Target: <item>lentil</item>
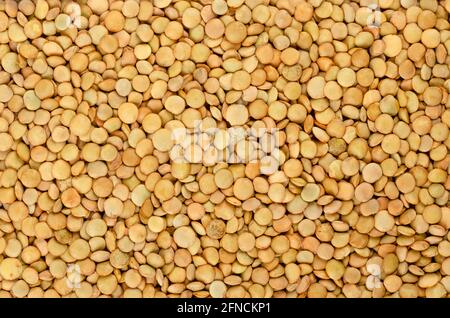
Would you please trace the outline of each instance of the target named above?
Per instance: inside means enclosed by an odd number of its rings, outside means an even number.
[[[73,18],[73,8],[64,1],[24,0],[0,4],[0,198],[0,295],[8,297],[314,297],[448,297],[450,272],[449,147],[450,106],[449,97],[449,1],[415,1],[379,0],[375,12],[368,1],[327,0],[271,1],[229,0],[198,1],[90,0],[68,4],[80,6],[81,16]],[[70,283],[77,275],[81,280],[76,288]]]

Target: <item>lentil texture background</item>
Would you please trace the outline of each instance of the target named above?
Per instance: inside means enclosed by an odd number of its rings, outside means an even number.
[[[54,0],[0,1],[0,297],[448,297],[450,290],[449,126],[450,0],[140,0],[82,0],[78,2]],[[262,152],[251,139],[238,141],[235,151],[245,162],[215,161],[230,142],[229,128],[264,129],[275,133],[261,137],[275,140],[274,154],[258,157]],[[177,141],[173,134],[175,130],[192,131],[200,121],[202,142],[214,148],[198,146],[189,139]],[[187,148],[183,161],[172,160],[171,153]],[[219,131],[211,136],[201,130],[208,127]]]

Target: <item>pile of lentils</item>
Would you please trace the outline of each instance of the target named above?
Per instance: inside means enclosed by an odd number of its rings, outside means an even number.
[[[0,4],[0,297],[278,297],[402,297],[448,297],[450,290],[450,210],[449,206],[450,46],[450,0],[84,0],[4,0]],[[170,153],[175,146],[173,130],[193,130],[197,123],[222,131],[216,137],[204,134],[205,140],[221,149],[227,145],[227,129],[239,127],[247,131],[257,127],[274,131],[278,155],[264,157],[276,169],[264,169],[260,158],[243,162],[171,160]]]

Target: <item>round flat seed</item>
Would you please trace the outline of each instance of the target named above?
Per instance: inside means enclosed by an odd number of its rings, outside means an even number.
[[[409,173],[406,173],[396,178],[395,183],[399,191],[403,193],[408,193],[413,191],[415,187],[416,183],[416,181],[413,175]]]
[[[342,96],[342,89],[337,82],[333,81],[330,81],[326,83],[323,89],[323,93],[325,97],[331,100],[339,100]]]
[[[394,154],[398,152],[400,148],[400,139],[397,135],[393,134],[389,134],[384,137],[381,144],[382,149],[388,154]]]
[[[311,202],[315,201],[319,198],[320,194],[320,188],[317,184],[311,183],[309,183],[305,185],[301,192],[301,196],[304,201],[307,202]]]
[[[71,17],[65,14],[60,14],[56,17],[55,21],[55,25],[57,30],[59,31],[63,31],[65,30],[71,25],[72,21],[71,22]]]
[[[174,196],[175,192],[173,184],[168,180],[162,179],[157,182],[155,186],[154,193],[157,198],[162,201],[165,201],[170,199]]]
[[[69,188],[62,193],[61,198],[62,203],[67,207],[72,208],[76,207],[80,204],[81,200],[81,198],[79,194],[75,188]]]
[[[14,142],[13,138],[8,134],[3,132],[1,133],[0,134],[0,151],[7,151],[12,149],[12,146]]]
[[[197,89],[190,89],[186,96],[186,104],[193,108],[198,108],[202,107],[205,103],[205,98],[204,94],[201,90]]]
[[[221,281],[214,281],[210,284],[209,291],[209,292],[212,298],[224,298],[226,294],[227,290],[227,286]]]
[[[369,183],[374,183],[379,180],[382,176],[382,170],[380,166],[378,164],[374,163],[370,163],[364,167],[362,171],[362,176],[364,180],[365,181]]]
[[[0,276],[5,280],[15,280],[19,278],[22,273],[23,268],[22,265],[18,259],[14,258],[4,258],[0,263]]]
[[[88,257],[90,253],[90,248],[89,243],[82,239],[76,239],[69,247],[69,252],[71,256],[78,260],[82,260]]]
[[[240,70],[234,73],[233,73],[231,81],[232,88],[236,90],[241,90],[241,91],[246,89],[250,86],[251,80],[251,76],[245,71]]]
[[[344,274],[345,270],[345,269],[344,265],[340,262],[336,260],[333,259],[333,260],[328,261],[325,268],[327,274],[330,278],[334,280],[338,280],[341,279]]]
[[[251,180],[250,180],[246,178],[240,178],[236,180],[233,186],[233,193],[235,197],[242,201],[249,199],[254,193],[254,189]]]
[[[210,221],[206,227],[206,233],[210,238],[215,239],[221,239],[225,234],[226,227],[225,223],[222,220],[216,219]]]
[[[402,42],[400,37],[396,35],[387,35],[383,37],[384,47],[385,47],[384,51],[384,54],[388,57],[393,57],[397,56],[400,52],[402,48]]]
[[[302,141],[300,151],[302,156],[310,159],[314,158],[317,152],[317,146],[314,142],[310,140],[307,140],[303,142]]]
[[[233,104],[228,107],[225,114],[225,119],[233,126],[239,126],[245,124],[248,120],[248,112],[247,108],[243,105],[237,104]]]
[[[429,224],[435,224],[441,221],[442,215],[442,209],[438,206],[434,204],[432,205],[426,206],[423,211],[423,216],[425,221]]]
[[[118,113],[118,115],[121,121],[127,124],[131,124],[135,122],[137,120],[138,114],[138,110],[137,106],[131,103],[124,103],[119,106]]]
[[[225,27],[223,23],[220,19],[215,18],[208,21],[205,26],[205,32],[207,36],[213,39],[218,39],[222,37],[224,35],[225,31]]]
[[[283,92],[286,97],[290,100],[296,100],[300,97],[301,93],[301,86],[299,83],[293,82],[288,82],[283,89]]]
[[[127,0],[129,1],[125,1],[122,8],[122,12],[124,16],[129,18],[136,17],[139,13],[139,3],[133,0]]]
[[[242,43],[247,36],[247,29],[244,24],[238,21],[234,21],[226,25],[225,32],[225,36],[227,40],[231,43],[236,44]]]
[[[360,183],[355,189],[355,197],[358,201],[362,202],[366,202],[370,200],[373,196],[374,192],[374,189],[372,185],[368,183]]]
[[[255,247],[255,243],[256,241],[254,235],[250,233],[246,232],[241,234],[240,234],[238,238],[238,243],[239,249],[245,252],[249,252],[250,251]]]
[[[3,84],[1,85],[0,86],[0,102],[6,103],[7,102],[13,97],[13,92],[11,88],[8,86]]]
[[[11,74],[17,73],[20,69],[18,62],[18,56],[17,54],[12,52],[7,52],[1,59],[1,64],[3,69],[7,72]]]
[[[325,97],[324,90],[326,83],[324,78],[320,76],[318,76],[311,78],[308,82],[307,87],[307,91],[309,96],[315,99],[319,99]]]
[[[166,225],[165,226],[165,221],[163,218],[156,216],[151,216],[148,221],[148,226],[150,230],[151,231],[155,233],[159,233],[163,231]]]
[[[107,226],[105,222],[101,219],[96,219],[89,221],[86,227],[86,232],[92,237],[99,237],[103,236],[106,232],[107,230]]]
[[[356,75],[354,71],[352,69],[348,68],[343,68],[339,70],[337,76],[337,81],[341,87],[345,87],[345,88],[353,86],[356,82]]]
[[[167,7],[171,4],[172,0],[157,0],[153,1],[154,5],[158,8],[162,9]]]
[[[422,43],[428,48],[437,48],[440,43],[440,39],[441,39],[439,31],[435,29],[428,29],[424,31],[423,32],[421,38]]]
[[[214,177],[215,184],[221,189],[226,189],[232,186],[234,180],[233,175],[231,171],[226,169],[219,169],[221,170],[217,171]]]
[[[186,104],[185,100],[179,96],[173,95],[167,98],[164,103],[164,107],[169,111],[174,114],[177,115],[181,114],[185,108]]]
[[[147,115],[146,115],[143,120],[142,123],[142,127],[145,132],[149,133],[153,133],[160,129],[162,124],[161,118],[156,114],[151,113]]]
[[[36,96],[43,100],[50,97],[54,95],[54,86],[52,82],[52,81],[46,79],[42,79],[36,84],[35,88],[35,92]]]
[[[119,43],[116,37],[112,35],[106,34],[108,35],[105,35],[101,38],[98,46],[99,46],[100,51],[104,53],[105,54],[113,53],[118,49],[119,45]]]
[[[185,226],[183,226],[178,228],[174,231],[173,238],[175,242],[179,247],[184,248],[188,248],[192,246],[195,242],[197,237],[194,231],[191,227]]]
[[[375,228],[381,232],[387,232],[394,228],[395,222],[395,218],[386,211],[379,211],[375,216]]]
[[[109,31],[114,32],[118,32],[122,30],[124,28],[125,24],[125,18],[121,12],[115,10],[109,11],[105,17],[105,26]]]
[[[114,197],[110,197],[104,201],[104,209],[106,214],[111,217],[115,217],[119,216],[122,212],[123,210],[123,206],[124,206],[122,201]]]
[[[159,151],[166,152],[170,150],[173,146],[174,142],[171,131],[165,128],[162,128],[158,130],[152,135],[152,141],[155,148]]]

